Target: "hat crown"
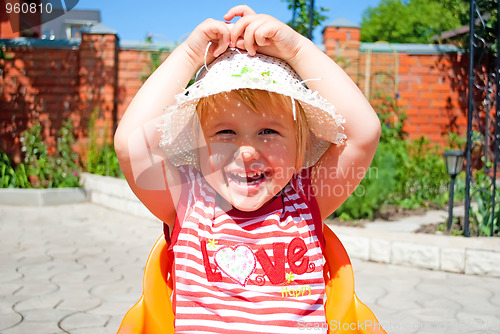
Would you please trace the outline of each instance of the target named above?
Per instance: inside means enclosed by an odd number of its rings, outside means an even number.
[[[290,65],[283,60],[263,54],[258,54],[251,56],[246,52],[240,51],[237,49],[229,49],[215,60],[207,67],[203,67],[197,77],[197,81],[205,79],[225,80],[223,79],[261,81],[268,83],[273,83],[280,84],[300,82],[300,78]]]

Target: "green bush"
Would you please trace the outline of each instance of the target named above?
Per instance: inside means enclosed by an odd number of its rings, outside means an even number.
[[[24,155],[24,161],[17,166],[13,165],[6,153],[0,151],[0,174],[1,178],[0,185],[1,188],[48,188],[71,187],[80,187],[79,182],[80,168],[78,162],[78,156],[74,151],[72,147],[74,141],[72,122],[69,120],[64,123],[59,132],[57,140],[57,152],[53,155],[49,155],[47,146],[42,137],[42,126],[38,121],[25,131],[20,139]]]
[[[471,198],[477,205],[477,207],[471,207],[470,210],[470,233],[478,235],[492,236],[491,231],[492,231],[491,226],[493,223],[493,235],[500,233],[500,193],[499,189],[496,189],[495,198],[495,206],[494,215],[492,218],[492,192],[493,184],[492,179],[486,170],[483,168],[476,171],[471,183]],[[484,165],[491,170],[493,165],[490,161]]]
[[[37,121],[25,131],[20,139],[24,156],[24,161],[15,167],[5,152],[0,152],[0,188],[48,188],[71,187],[80,187],[80,177],[82,170],[99,175],[123,177],[113,145],[112,141],[108,139],[108,134],[104,133],[103,138],[99,138],[94,126],[97,113],[97,108],[92,114],[89,124],[89,147],[86,153],[85,165],[81,163],[79,155],[75,152],[74,147],[76,140],[74,136],[72,122],[69,118],[59,130],[56,145],[57,149],[54,154],[50,154],[42,135],[43,129],[42,125]],[[101,146],[98,142],[104,142]]]
[[[79,162],[79,155],[74,151],[73,146],[75,142],[73,131],[73,126],[72,122],[69,118],[63,125],[59,132],[59,135],[57,141],[57,154],[53,157],[55,165],[53,178],[56,180],[57,187],[80,187],[79,177],[81,173],[81,168]]]
[[[403,127],[406,117],[391,98],[383,98],[380,104],[375,107],[380,118],[382,130],[380,142],[369,170],[357,189],[341,206],[334,214],[343,219],[371,219],[388,205],[409,209],[432,205],[445,206],[447,199],[447,187],[449,178],[446,173],[443,160],[438,151],[438,147],[432,147],[427,139],[406,140]]]
[[[37,188],[79,187],[79,177],[81,170],[78,161],[78,155],[74,151],[72,146],[75,142],[71,120],[67,120],[60,129],[57,140],[57,150],[55,154],[51,155],[48,154],[48,148],[42,137],[42,125],[38,121],[25,132],[21,138],[22,145],[22,150],[25,155],[24,162],[18,168],[24,168],[32,187]]]
[[[372,219],[374,215],[383,205],[395,187],[396,179],[394,171],[397,165],[397,159],[391,151],[386,149],[386,144],[380,143],[368,172],[354,193],[342,205],[334,214],[344,220],[361,219],[365,218]]]
[[[0,152],[0,188],[30,188],[31,186],[29,182],[24,164],[21,164],[15,168],[11,162],[8,156],[5,152]]]
[[[97,117],[98,109],[96,108],[93,112],[89,121],[89,146],[86,155],[85,170],[89,173],[100,175],[118,177],[123,177],[123,174],[120,168],[112,140],[109,138],[109,134],[107,131],[108,127],[105,127],[106,130],[100,139],[98,133],[95,128],[95,122]],[[102,142],[102,144],[98,143]]]

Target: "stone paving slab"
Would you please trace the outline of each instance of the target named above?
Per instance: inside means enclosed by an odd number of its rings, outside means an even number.
[[[160,223],[152,219],[141,218],[88,203],[70,205],[35,207],[22,207],[0,206],[0,313],[0,334],[22,333],[57,334],[115,333],[125,313],[138,299],[141,293],[143,269],[150,249],[162,231]],[[500,333],[500,279],[488,277],[466,275],[353,260],[356,279],[356,291],[361,300],[371,308],[389,333],[438,333],[442,334],[479,333]]]

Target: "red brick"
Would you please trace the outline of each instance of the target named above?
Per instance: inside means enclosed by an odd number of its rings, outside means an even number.
[[[429,116],[425,115],[423,115],[420,113],[419,112],[419,116],[413,118],[406,123],[411,124],[412,124],[420,126],[423,125],[428,125],[430,121],[430,120]]]
[[[430,70],[428,67],[415,66],[410,68],[410,73],[414,74],[423,75],[429,75],[431,71]]]
[[[402,65],[407,65],[411,66],[417,64],[418,64],[418,60],[415,58],[407,55],[401,54],[399,57],[399,64]]]
[[[403,127],[403,131],[407,132],[408,133],[415,133],[419,130],[418,126],[414,125],[410,125],[406,124]]]
[[[435,66],[437,63],[437,58],[434,56],[420,56],[419,58],[419,62],[421,65],[428,66]]]
[[[420,98],[423,99],[430,100],[439,99],[443,96],[438,92],[434,91],[431,90],[426,92],[421,92],[420,94]]]
[[[422,74],[421,77],[421,82],[424,83],[431,85],[438,83],[439,83],[439,77],[435,75],[429,74]]]
[[[430,87],[428,84],[420,83],[415,83],[411,82],[410,85],[410,90],[414,91],[418,91],[425,92],[429,91]]]
[[[426,108],[430,106],[430,102],[427,100],[420,99],[418,100],[414,100],[410,101],[408,107],[419,108]]]
[[[433,124],[430,124],[426,125],[421,125],[419,128],[420,132],[425,133],[432,134],[438,132],[439,134],[439,129],[441,128],[437,125]]]

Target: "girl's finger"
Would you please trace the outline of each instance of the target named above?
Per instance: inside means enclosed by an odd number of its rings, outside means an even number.
[[[241,17],[232,27],[230,33],[230,45],[235,47],[237,43],[240,38],[243,38],[243,35],[247,27],[250,23],[251,21],[245,18],[245,17]]]
[[[257,48],[255,37],[255,32],[258,27],[259,27],[259,23],[254,21],[251,24],[247,25],[247,26],[244,32],[244,44],[245,48],[250,56],[254,56],[256,54]]]
[[[277,31],[276,30],[269,26],[263,25],[264,26],[260,26],[255,32],[254,35],[255,41],[258,46],[267,46],[271,44],[271,42],[276,35]]]
[[[229,44],[229,31],[226,33],[222,34],[220,40],[219,38],[217,46],[213,53],[214,57],[217,57],[223,53],[228,48]]]
[[[207,29],[205,31],[207,38],[216,45],[214,50],[212,54],[216,57],[225,51],[229,45],[230,33],[229,27],[223,22],[214,20],[213,21],[209,21]]]
[[[238,16],[243,17],[243,16],[256,14],[256,13],[253,9],[246,5],[239,5],[232,8],[223,16],[224,20],[229,21]]]

